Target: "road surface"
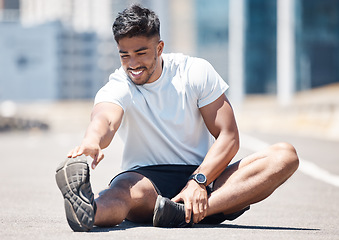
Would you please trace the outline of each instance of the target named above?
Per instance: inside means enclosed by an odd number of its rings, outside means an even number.
[[[64,213],[62,197],[56,185],[54,177],[56,167],[70,149],[81,141],[84,132],[78,131],[69,132],[41,131],[24,132],[0,133],[0,149],[1,157],[0,178],[1,182],[0,189],[1,194],[0,203],[0,239],[23,239],[27,240],[50,239],[92,239],[197,239],[334,239],[339,239],[339,211],[338,207],[339,193],[339,186],[335,186],[339,173],[339,142],[292,136],[286,136],[251,132],[241,134],[242,144],[237,158],[243,157],[257,149],[279,141],[287,141],[294,144],[303,163],[312,163],[317,172],[325,173],[315,177],[313,171],[303,165],[293,177],[267,199],[260,203],[252,206],[251,210],[238,219],[232,222],[228,222],[215,226],[199,226],[189,229],[169,229],[155,228],[150,225],[138,225],[128,222],[112,228],[94,228],[92,232],[86,233],[75,233],[68,227]],[[122,142],[117,138],[105,152],[106,157],[96,170],[91,172],[91,180],[93,189],[96,193],[105,188],[110,180],[120,169]],[[330,178],[325,181],[326,176]]]

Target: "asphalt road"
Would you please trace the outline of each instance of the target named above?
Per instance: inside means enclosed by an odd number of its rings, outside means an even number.
[[[248,239],[339,239],[339,210],[338,206],[339,194],[339,188],[320,179],[316,179],[300,170],[270,197],[261,203],[252,206],[251,210],[238,219],[232,222],[228,222],[215,226],[200,226],[189,229],[169,229],[155,228],[149,225],[138,225],[127,222],[112,228],[94,228],[92,232],[86,233],[74,233],[68,226],[64,215],[63,200],[54,180],[55,168],[73,146],[81,141],[83,133],[79,132],[68,133],[35,131],[23,133],[0,133],[0,151],[1,155],[0,180],[0,240],[15,239],[35,240],[42,239],[101,239]],[[295,145],[301,158],[313,163],[336,176],[339,176],[339,142],[291,136],[273,135],[258,133],[246,133],[250,136],[270,144],[279,141],[288,141]],[[119,170],[122,144],[117,138],[105,153],[105,160],[91,174],[91,180],[93,189],[96,193],[107,186],[108,182]],[[237,158],[245,156],[250,153],[253,148],[251,141],[245,141],[242,146]]]

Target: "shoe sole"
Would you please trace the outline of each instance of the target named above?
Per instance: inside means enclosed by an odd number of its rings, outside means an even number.
[[[94,221],[94,214],[95,210],[91,203],[91,200],[86,197],[82,192],[82,186],[89,181],[89,169],[86,157],[80,156],[76,158],[68,158],[63,162],[59,166],[56,171],[56,181],[59,188],[64,198],[64,203],[66,215],[67,220],[69,225],[73,231],[89,231],[93,227]]]

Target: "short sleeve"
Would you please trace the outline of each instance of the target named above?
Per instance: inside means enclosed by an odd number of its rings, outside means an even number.
[[[191,85],[192,85],[197,97],[197,104],[199,108],[203,107],[211,103],[221,96],[227,90],[229,86],[227,84],[215,70],[211,64],[207,61],[199,58],[195,58],[189,68],[189,80]]]
[[[117,70],[112,74],[111,74],[109,78],[109,82],[98,91],[95,98],[94,104],[97,104],[103,102],[109,102],[114,103],[118,105],[123,108],[124,112],[127,109],[131,101],[131,93],[128,81],[123,79],[123,78],[119,72],[119,70]]]

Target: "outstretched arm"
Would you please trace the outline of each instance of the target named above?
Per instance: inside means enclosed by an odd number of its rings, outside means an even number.
[[[226,168],[239,149],[239,139],[238,130],[232,108],[229,102],[223,93],[217,100],[201,108],[200,111],[207,127],[216,140],[208,152],[203,162],[194,173],[203,173],[207,178],[207,185],[214,181]],[[189,222],[191,217],[193,211],[193,221],[196,223],[202,220],[206,215],[207,211],[207,194],[205,186],[200,185],[193,180],[190,180],[183,190],[176,197],[172,199],[174,202],[184,201],[186,213],[186,221]]]
[[[112,103],[103,102],[95,105],[92,112],[91,117],[91,121],[88,127],[84,138],[80,146],[76,147],[68,153],[68,157],[75,157],[84,154],[93,158],[92,166],[93,170],[99,162],[104,158],[104,153],[103,155],[102,149],[108,147],[113,138],[121,123],[124,112],[122,108],[116,104]]]

